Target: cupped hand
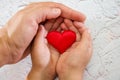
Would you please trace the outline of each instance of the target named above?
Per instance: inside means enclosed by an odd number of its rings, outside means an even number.
[[[83,23],[75,21],[73,23],[71,20],[65,19],[64,23],[61,24],[62,29],[67,30],[71,30],[75,32],[77,36],[76,38],[76,42],[66,51],[61,55],[58,61],[56,69],[60,80],[82,80],[82,76],[86,67],[86,66],[90,60],[92,53],[92,42],[89,31],[88,30],[84,25]]]
[[[40,29],[39,29],[35,38],[33,42],[31,54],[32,64],[32,68],[27,78],[29,79],[27,80],[35,80],[33,79],[38,80],[53,80],[56,76],[56,72],[55,68],[56,70],[56,65],[59,57],[59,53],[51,46],[47,43],[46,36],[47,32],[43,26],[41,25]]]
[[[4,41],[3,45],[1,42],[2,45],[1,52],[0,56],[1,55],[5,58],[0,58],[5,60],[0,60],[3,64],[1,65],[15,63],[22,59],[23,58],[27,56],[30,51],[31,43],[35,36],[37,32],[39,25],[44,23],[45,24],[48,20],[48,22],[55,19],[55,21],[58,17],[67,18],[73,20],[84,22],[85,18],[85,16],[81,13],[73,10],[59,3],[49,2],[42,2],[38,3],[33,3],[27,6],[27,7],[20,11],[15,14],[8,22],[3,28],[1,32],[3,32],[4,36],[3,34],[2,40],[4,37],[3,43]],[[5,54],[2,54],[3,53]]]

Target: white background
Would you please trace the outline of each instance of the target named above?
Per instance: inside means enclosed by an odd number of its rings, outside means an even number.
[[[85,71],[84,78],[84,80],[120,80],[120,0],[0,0],[0,25],[1,27],[5,25],[5,24],[10,18],[12,16],[25,5],[31,3],[29,2],[46,1],[54,1],[62,3],[76,10],[83,12],[87,17],[87,19],[85,23],[87,27],[91,30],[92,38],[93,38],[94,50],[93,56],[90,62]],[[27,58],[16,64],[2,67],[1,69],[0,67],[0,80],[25,80],[26,76],[28,73],[31,67],[31,62],[30,57],[27,57]]]

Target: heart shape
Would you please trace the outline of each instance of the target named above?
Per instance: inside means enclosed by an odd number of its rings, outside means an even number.
[[[68,30],[66,30],[61,33],[57,31],[52,31],[48,33],[46,39],[47,37],[48,43],[49,43],[58,50],[61,54],[67,50],[76,40],[76,36],[75,32]]]

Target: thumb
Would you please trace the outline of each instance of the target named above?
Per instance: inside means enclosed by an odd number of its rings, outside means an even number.
[[[79,47],[83,46],[81,47],[84,49],[86,49],[90,47],[91,41],[91,37],[89,31],[88,33],[88,29],[86,29],[82,34],[82,36]]]
[[[47,32],[43,26],[44,25],[40,25],[39,30],[38,28],[38,32],[36,36],[34,45],[38,46],[37,45],[39,46],[44,44],[46,40],[46,38],[45,38],[47,34]]]
[[[90,32],[87,28],[82,34],[82,38],[79,45],[79,48],[81,48],[81,52],[84,51],[82,52],[87,52],[88,54],[88,59],[90,59],[92,55],[93,51],[92,39],[90,33]]]
[[[47,7],[44,7],[40,8],[36,8],[36,10],[34,12],[34,16],[35,16],[38,23],[40,23],[46,20],[47,19],[53,19],[59,17],[61,14],[61,10],[58,8]]]
[[[38,67],[37,66],[40,68],[47,65],[49,61],[50,55],[48,52],[48,48],[46,48],[46,46],[45,42],[46,38],[44,37],[46,37],[46,33],[47,33],[43,26],[41,25],[39,28],[36,36],[33,44],[32,49],[31,55],[33,67],[34,66]]]

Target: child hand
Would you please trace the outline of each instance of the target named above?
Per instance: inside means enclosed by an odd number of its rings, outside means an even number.
[[[48,45],[46,38],[45,38],[47,33],[43,26],[40,26],[40,29],[39,29],[34,41],[32,47],[31,55],[32,61],[32,68],[28,76],[28,80],[53,80],[56,75],[56,73],[55,69],[57,61],[59,57],[59,53],[53,48],[51,47],[53,46]]]
[[[67,30],[71,30],[75,32],[76,32],[77,37],[76,42],[72,45],[70,49],[69,49],[61,55],[58,61],[56,69],[57,69],[57,72],[60,80],[82,80],[82,77],[86,66],[90,60],[92,53],[92,41],[90,35],[90,34],[83,24],[84,23],[77,22],[75,21],[73,22],[67,19],[66,19],[63,24],[61,24],[62,29]]]

